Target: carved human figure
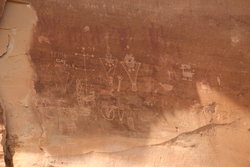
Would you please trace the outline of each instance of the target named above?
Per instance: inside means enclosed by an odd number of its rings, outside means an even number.
[[[118,102],[112,101],[110,98],[109,100],[105,100],[101,101],[98,107],[103,118],[109,121],[111,121],[117,119],[121,122],[122,122],[125,114],[124,106],[122,105]]]
[[[84,81],[78,79],[77,81],[76,79],[76,93],[78,105],[86,106],[87,105],[91,103],[95,102],[95,92],[93,91],[86,91],[84,83]]]
[[[132,86],[132,91],[137,91],[137,80],[138,74],[141,64],[140,62],[136,62],[134,56],[131,54],[126,54],[126,55],[123,61],[121,61],[121,63],[129,78]]]
[[[182,74],[183,78],[181,79],[185,80],[192,81],[193,75],[194,75],[194,71],[192,70],[191,65],[187,64],[182,64],[180,68],[182,70]]]
[[[110,53],[110,49],[108,45],[107,48],[107,52],[105,56],[105,58],[100,58],[101,63],[105,71],[106,80],[107,80],[109,86],[113,89],[114,76],[118,60],[114,58],[112,58],[112,54]]]
[[[88,80],[88,71],[86,65],[86,58],[89,57],[94,57],[94,54],[87,54],[85,49],[83,46],[82,51],[82,53],[78,54],[79,53],[75,53],[75,55],[78,55],[83,57],[83,65],[84,77],[85,78],[76,80],[76,93],[78,104],[78,105],[82,106],[86,106],[85,107],[90,104],[95,102],[95,93],[94,91],[89,89],[90,87]],[[94,51],[94,48],[93,49]]]
[[[176,79],[176,75],[175,71],[169,71],[168,69],[168,80],[175,80]]]

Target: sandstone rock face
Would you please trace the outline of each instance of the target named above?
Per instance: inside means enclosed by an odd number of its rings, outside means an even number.
[[[1,167],[5,167],[5,159],[4,161],[5,153],[4,155],[5,150],[4,149],[6,148],[4,148],[6,144],[6,135],[4,121],[4,113],[3,113],[4,111],[2,107],[0,105],[0,139],[1,143],[0,152],[0,165]]]
[[[229,1],[217,0],[207,1],[131,0],[127,1],[119,0],[50,0],[44,1],[32,0],[31,5],[9,4],[0,26],[9,28],[8,32],[1,32],[2,42],[10,44],[5,55],[0,61],[0,93],[6,116],[10,151],[15,167],[131,167],[173,167],[218,167],[222,166],[237,167],[250,167],[250,45],[250,4],[249,0]],[[6,49],[6,45],[2,46],[2,50]]]
[[[0,17],[1,17],[4,10],[5,2],[7,0],[0,0]]]
[[[29,47],[30,49],[32,30],[33,26],[36,22],[36,15],[34,11],[30,6],[17,4],[18,3],[7,3],[5,7],[5,12],[1,20],[0,27],[1,27],[0,34],[1,43],[0,46],[1,55],[0,62],[0,85],[1,105],[4,110],[6,123],[7,141],[5,144],[7,147],[6,153],[8,157],[13,155],[14,166],[24,166],[22,165],[18,165],[29,161],[22,156],[27,154],[30,147],[34,153],[37,148],[37,139],[40,135],[40,129],[35,116],[31,104],[34,104],[31,98],[31,94],[33,94],[33,80],[34,76],[33,71],[28,53]],[[35,160],[34,156],[30,156],[31,160]],[[8,162],[10,167],[12,162]],[[26,165],[27,167],[32,165]]]
[[[6,144],[6,135],[5,131],[4,118],[5,118],[4,115],[4,111],[2,107],[1,106],[0,104],[0,139],[1,143],[0,152],[0,165],[1,167],[5,167],[5,163],[4,156],[5,156],[4,152],[4,148]],[[5,4],[5,0],[1,0],[0,3],[0,16],[1,18],[4,8]]]

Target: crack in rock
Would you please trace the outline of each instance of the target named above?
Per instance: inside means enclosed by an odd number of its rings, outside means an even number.
[[[8,43],[6,49],[6,51],[2,54],[0,56],[0,58],[6,57],[5,56],[10,54],[12,51],[14,47],[14,39],[12,35],[8,35]]]
[[[113,154],[122,153],[136,149],[145,148],[153,147],[164,146],[172,144],[174,144],[180,137],[193,135],[198,134],[205,131],[208,131],[214,128],[222,126],[226,126],[231,125],[237,121],[233,121],[229,123],[225,123],[219,124],[213,123],[205,125],[194,130],[181,133],[175,137],[166,141],[156,144],[146,145],[138,146],[131,148],[119,151],[109,152],[99,152],[93,151],[87,152],[83,154],[79,154],[78,156],[85,156],[93,154],[109,154],[107,155]],[[74,155],[73,155],[71,156],[76,156]]]

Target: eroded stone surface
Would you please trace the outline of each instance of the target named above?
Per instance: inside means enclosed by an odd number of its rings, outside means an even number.
[[[5,167],[5,162],[4,158],[5,154],[4,151],[5,153],[4,149],[6,148],[4,148],[6,144],[6,135],[4,121],[4,111],[2,107],[0,105],[0,139],[1,143],[0,152],[0,165],[1,167]]]
[[[27,162],[27,160],[23,161],[23,154],[32,147],[33,154],[38,149],[37,146],[39,142],[40,132],[40,127],[34,113],[35,113],[32,108],[32,103],[31,95],[33,91],[33,79],[34,77],[28,52],[31,40],[31,37],[33,26],[36,22],[36,15],[34,11],[30,6],[17,4],[18,3],[7,3],[5,7],[5,11],[4,15],[1,19],[0,28],[1,26],[0,35],[1,42],[0,45],[0,54],[5,53],[0,59],[0,87],[1,105],[5,111],[8,136],[8,141],[9,151],[13,156],[14,166],[32,166],[30,165],[18,165]],[[31,157],[35,160],[34,156]],[[20,161],[16,159],[21,159]]]
[[[0,0],[0,17],[1,17],[3,13],[6,0]]]
[[[21,57],[25,66],[26,80],[12,80],[15,91],[22,91],[17,101],[12,102],[16,92],[8,92],[4,86],[1,90],[6,103],[13,103],[9,107],[10,131],[17,146],[14,147],[15,153],[13,158],[15,166],[76,167],[80,166],[121,167],[133,166],[138,167],[195,166],[199,167],[204,166],[214,167],[218,166],[246,167],[250,165],[249,153],[250,147],[250,117],[249,113],[250,105],[250,67],[249,44],[250,4],[247,0],[233,1],[213,1],[203,2],[195,0],[182,2],[161,0],[132,0],[128,1],[116,0],[95,1],[91,0],[51,0],[47,1],[31,0],[37,16],[37,22],[32,39],[32,45],[27,45],[26,51],[30,47],[29,52],[26,56]],[[19,66],[9,59],[10,64],[5,64],[8,69]],[[31,20],[36,16],[31,9],[27,10],[33,14]],[[16,81],[20,81],[20,88],[16,86]],[[33,157],[31,161],[24,161],[29,157]],[[24,35],[18,39],[28,39]],[[9,84],[8,80],[2,77],[5,82]],[[13,73],[12,77],[20,74]],[[14,49],[20,45],[15,44]],[[29,25],[27,32],[31,30]]]

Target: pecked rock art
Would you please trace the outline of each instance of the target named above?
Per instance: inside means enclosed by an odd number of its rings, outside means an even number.
[[[112,166],[158,167],[171,166],[249,166],[249,142],[250,137],[249,128],[250,71],[249,46],[249,2],[245,0],[238,2],[231,1],[187,2],[178,2],[162,0],[132,0],[128,1],[116,0],[95,1],[91,0],[50,0],[46,1],[32,0],[29,9],[35,11],[37,22],[33,29],[32,40],[25,46],[21,45],[20,40],[3,58],[8,62],[12,62],[9,57],[19,58],[13,55],[19,55],[15,49],[20,44],[27,54],[25,64],[29,68],[20,68],[29,73],[28,84],[21,82],[23,87],[15,87],[17,92],[23,90],[21,99],[12,104],[10,99],[5,101],[10,111],[9,117],[13,144],[13,162],[18,166],[56,167],[101,166],[105,167]],[[2,87],[2,98],[9,94],[15,99],[13,94]],[[26,123],[16,125],[15,118],[19,118]],[[1,78],[8,83],[5,75],[1,74]],[[31,161],[27,162],[27,157],[33,157]],[[17,29],[17,36],[25,26],[21,30]],[[14,108],[20,104],[23,108]],[[23,35],[20,39],[28,39]]]
[[[225,4],[218,2],[214,4],[193,2],[193,4],[162,1],[134,1],[130,3],[126,1],[112,1],[106,0],[101,2],[84,0],[70,1],[56,1],[44,2],[33,0],[32,4],[37,13],[38,19],[30,51],[33,65],[37,75],[35,86],[38,102],[36,108],[39,108],[39,117],[45,134],[42,139],[42,146],[46,153],[52,157],[57,156],[78,155],[84,153],[97,152],[97,158],[99,152],[113,152],[131,149],[140,149],[141,145],[157,144],[172,138],[179,134],[212,124],[226,124],[238,120],[249,108],[248,95],[244,91],[249,88],[249,75],[247,38],[241,39],[242,45],[231,45],[230,29],[241,27],[241,32],[247,36],[247,19],[241,18],[235,13],[230,14],[235,16],[229,20],[229,12],[241,12],[248,16],[248,10],[239,11],[237,6],[230,11],[225,9]],[[165,166],[169,163],[163,158],[157,162],[158,166]],[[135,161],[144,161],[145,156],[131,162],[129,166],[139,166]],[[50,143],[55,138],[61,138],[59,143]],[[230,100],[234,109],[226,107]],[[243,93],[240,99],[236,97],[239,92]],[[111,163],[120,164],[114,158]],[[91,163],[86,160],[78,164]],[[208,4],[213,6],[210,8],[205,8]],[[75,144],[74,150],[72,145],[67,142]],[[100,161],[102,167],[105,162]],[[231,79],[235,76],[239,79]],[[212,158],[207,155],[206,159]]]

